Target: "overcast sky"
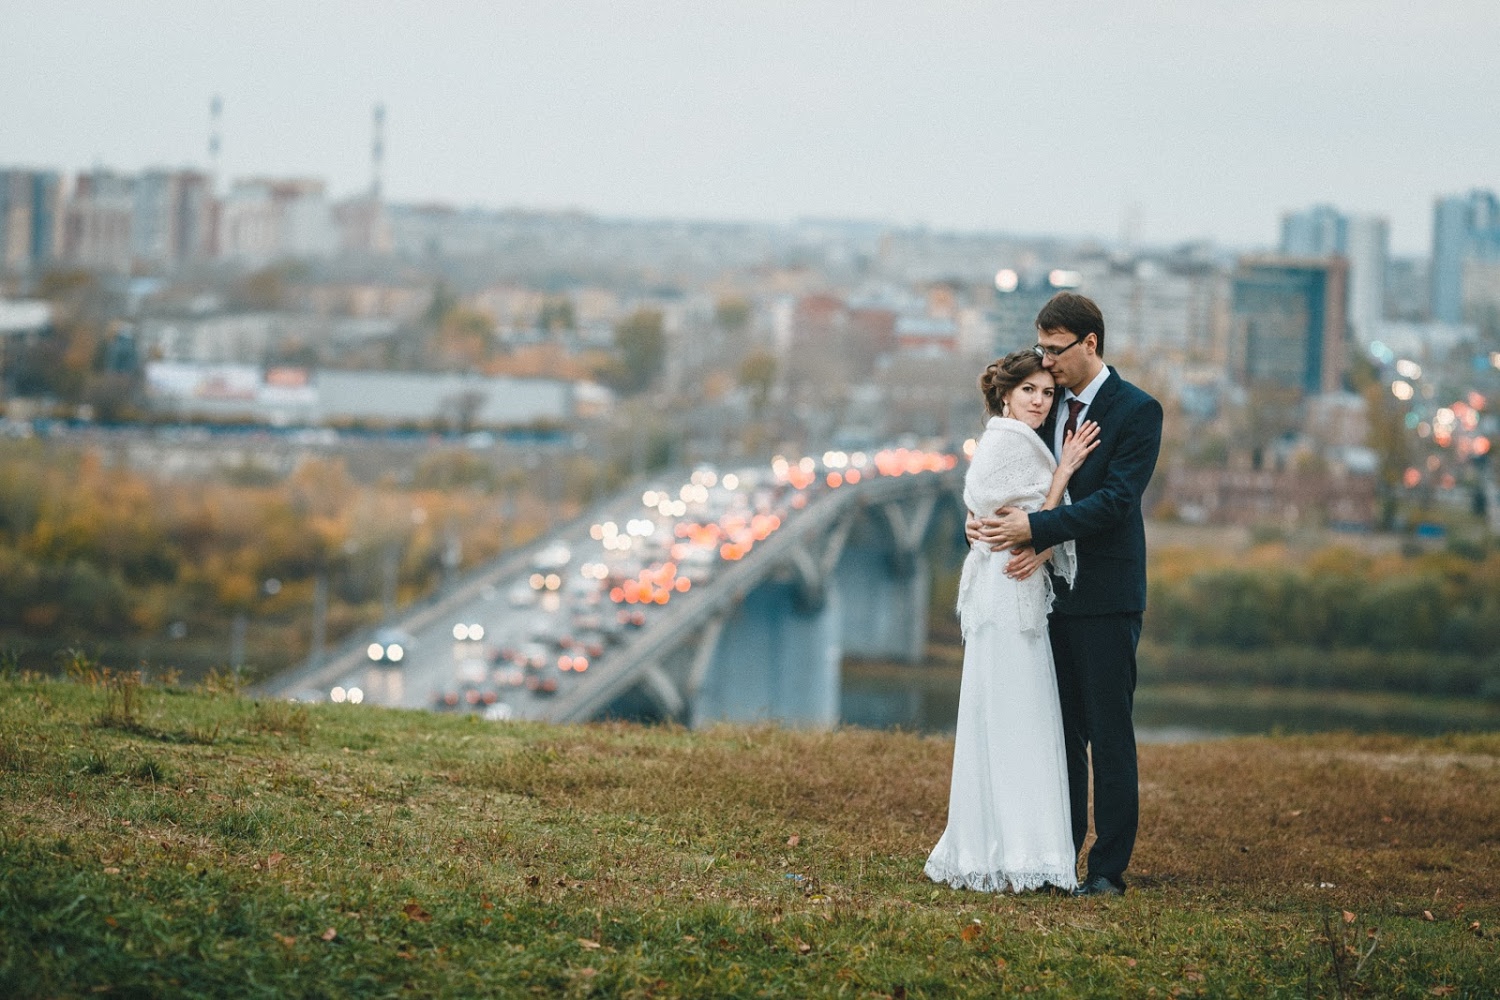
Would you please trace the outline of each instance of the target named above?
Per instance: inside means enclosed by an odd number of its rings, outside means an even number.
[[[1238,247],[1274,244],[1282,212],[1321,201],[1389,217],[1396,252],[1427,253],[1434,195],[1500,185],[1500,3],[1490,0],[1259,0],[1255,2],[945,2],[941,0],[594,2],[259,0],[231,5],[190,0],[0,0],[0,165],[137,168],[205,164],[210,97],[224,99],[222,177],[262,174],[322,176],[339,197],[368,186],[371,107],[387,104],[386,196],[492,207],[579,208],[613,216],[789,221],[804,216],[857,218],[962,229],[1118,237],[1132,212],[1146,244],[1205,237]]]

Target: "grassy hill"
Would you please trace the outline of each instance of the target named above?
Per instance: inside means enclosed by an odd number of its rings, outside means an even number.
[[[1342,737],[1254,739],[1142,748],[1143,821],[1130,894],[1111,901],[970,894],[927,883],[920,867],[944,826],[951,741],[899,733],[732,728],[549,727],[346,706],[253,702],[224,691],[147,688],[96,676],[83,683],[0,680],[0,996],[266,996],[937,997],[1032,993],[1048,996],[1494,997],[1500,973],[1500,735],[1426,740]]]

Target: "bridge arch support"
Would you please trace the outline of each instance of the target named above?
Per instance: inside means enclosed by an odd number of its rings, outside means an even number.
[[[961,476],[951,473],[878,481],[867,487],[823,496],[787,527],[756,547],[746,559],[727,566],[679,607],[676,602],[623,653],[634,658],[612,664],[553,713],[556,719],[584,719],[601,713],[674,720],[698,726],[716,721],[777,721],[793,725],[830,727],[839,721],[844,656],[919,662],[925,651],[934,561],[963,558]]]

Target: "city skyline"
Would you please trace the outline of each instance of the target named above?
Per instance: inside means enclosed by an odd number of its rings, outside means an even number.
[[[1414,14],[1392,3],[1258,6],[1070,3],[1036,11],[1009,4],[949,3],[913,11],[891,5],[778,4],[716,9],[711,23],[672,3],[443,5],[434,12],[403,4],[271,4],[224,15],[174,0],[118,7],[88,2],[57,10],[0,0],[9,39],[0,77],[0,163],[77,169],[208,165],[209,100],[223,98],[221,182],[250,175],[322,176],[338,198],[368,189],[372,107],[388,108],[384,188],[389,200],[549,210],[575,208],[603,215],[785,222],[807,217],[843,217],[944,229],[1119,238],[1128,227],[1144,245],[1205,238],[1230,246],[1272,247],[1283,214],[1318,202],[1389,218],[1393,253],[1427,254],[1436,197],[1497,185],[1500,137],[1482,128],[1498,71],[1453,53],[1486,51],[1500,41],[1500,15],[1489,5],[1452,1]]]

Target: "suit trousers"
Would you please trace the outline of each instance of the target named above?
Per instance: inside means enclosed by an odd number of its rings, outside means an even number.
[[[1075,616],[1053,612],[1048,625],[1056,669],[1068,771],[1072,832],[1075,849],[1081,851],[1088,830],[1089,754],[1092,750],[1095,842],[1089,851],[1087,876],[1104,875],[1122,884],[1137,834],[1139,811],[1137,757],[1132,715],[1137,672],[1136,653],[1143,617],[1138,613]]]

